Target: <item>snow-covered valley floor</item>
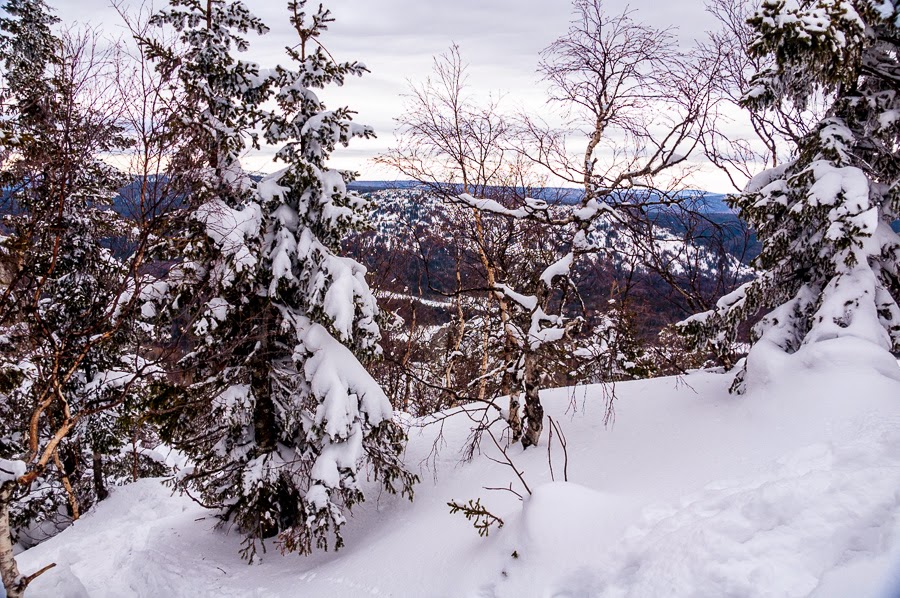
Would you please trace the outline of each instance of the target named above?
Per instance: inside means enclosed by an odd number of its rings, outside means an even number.
[[[444,420],[438,454],[431,453],[440,425],[411,429],[407,461],[422,477],[413,504],[394,496],[371,494],[344,528],[348,547],[337,553],[283,556],[272,545],[260,564],[248,565],[239,559],[240,535],[216,528],[211,514],[152,479],[121,488],[67,531],[19,556],[20,568],[27,574],[52,561],[58,564],[29,587],[30,596],[79,597],[305,596],[318,598],[368,596],[423,597],[707,597],[794,596],[895,598],[900,592],[900,370],[888,356],[858,341],[827,341],[786,359],[770,379],[742,397],[727,394],[732,375],[705,373],[618,384],[615,425],[603,427],[604,393],[600,387],[552,390],[543,394],[547,412],[559,423],[567,439],[569,483],[561,481],[564,454],[554,438],[551,454],[557,482],[550,481],[546,430],[540,448],[523,451],[518,445],[508,451],[534,493],[522,502],[511,492],[484,488],[508,486],[525,493],[511,469],[490,459],[501,457],[488,440],[471,463],[459,461],[472,422],[463,414]],[[478,499],[506,524],[483,539],[463,516],[449,514],[447,501]]]

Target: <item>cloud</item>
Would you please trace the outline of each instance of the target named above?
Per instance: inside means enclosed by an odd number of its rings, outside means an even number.
[[[337,60],[359,60],[367,65],[372,74],[349,81],[343,89],[325,91],[322,96],[330,106],[347,105],[359,112],[357,120],[375,127],[379,139],[356,144],[353,151],[342,154],[340,167],[353,167],[370,179],[380,171],[369,160],[393,143],[394,118],[401,113],[408,80],[420,81],[431,71],[432,57],[446,50],[454,42],[460,45],[463,58],[470,63],[470,83],[475,90],[502,92],[509,101],[537,110],[543,109],[543,88],[535,72],[540,50],[566,31],[572,13],[570,0],[325,0],[336,20],[322,39]],[[687,42],[714,24],[699,0],[672,0],[663,4],[655,0],[607,0],[606,7],[612,14],[629,6],[637,11],[636,18],[658,27],[679,26],[679,36]],[[251,50],[245,58],[268,66],[283,60],[283,46],[295,44],[295,36],[287,19],[286,0],[252,0],[245,3],[273,29],[263,37],[251,36]],[[48,0],[65,22],[80,22],[98,26],[119,35],[124,35],[119,18],[107,0]],[[137,8],[141,0],[123,0],[126,7]],[[164,1],[156,0],[155,7],[163,7]]]

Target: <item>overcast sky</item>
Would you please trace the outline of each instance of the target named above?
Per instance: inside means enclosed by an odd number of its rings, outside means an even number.
[[[566,31],[571,15],[571,0],[332,0],[326,3],[336,20],[322,39],[337,60],[358,60],[365,63],[372,73],[362,78],[351,80],[342,90],[322,93],[329,105],[347,105],[359,112],[358,121],[375,127],[377,140],[358,140],[335,157],[335,165],[360,171],[363,179],[394,179],[396,174],[381,169],[370,160],[393,143],[394,118],[401,113],[408,80],[421,81],[431,71],[432,57],[445,51],[454,41],[460,46],[464,61],[470,63],[470,82],[475,90],[503,92],[507,101],[538,111],[544,106],[545,89],[535,72],[540,50]],[[619,12],[628,5],[637,11],[635,19],[658,27],[675,26],[685,43],[715,26],[700,0],[606,0],[607,12]],[[246,57],[268,67],[283,60],[282,48],[296,37],[287,20],[286,0],[245,0],[246,5],[272,29],[263,37],[251,37],[251,50]],[[109,0],[48,0],[65,23],[80,22],[102,26],[105,31],[124,33]],[[726,190],[720,177],[709,176],[697,182],[710,190]],[[136,7],[140,0],[123,0]],[[162,7],[165,2],[156,0],[155,6]]]

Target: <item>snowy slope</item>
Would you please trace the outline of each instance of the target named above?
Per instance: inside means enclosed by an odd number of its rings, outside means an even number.
[[[500,456],[487,442],[472,463],[459,463],[459,450],[468,435],[468,419],[461,414],[444,421],[438,455],[431,453],[440,427],[412,428],[407,460],[423,473],[414,504],[389,496],[371,496],[347,526],[347,549],[311,557],[281,556],[273,546],[260,565],[247,566],[238,558],[239,535],[213,529],[214,522],[204,510],[150,479],[121,489],[61,535],[19,556],[21,568],[28,573],[53,560],[59,564],[30,587],[31,596],[286,596],[337,597],[367,596],[704,597],[737,596],[900,597],[900,371],[893,359],[859,340],[827,340],[785,359],[768,383],[739,398],[726,394],[731,376],[711,373],[619,384],[615,426],[603,427],[603,389],[596,387],[550,391],[544,394],[548,413],[559,421],[568,440],[569,483],[559,481],[563,456],[555,440],[551,455],[558,481],[551,484],[546,446],[524,452],[517,446],[509,451],[534,493],[522,503],[509,491],[484,490],[484,486],[522,488],[510,469],[487,458]],[[477,498],[506,523],[482,539],[461,515],[449,515],[447,501]]]
[[[407,248],[416,247],[417,242],[435,243],[434,237],[440,237],[451,243],[459,234],[459,225],[446,220],[457,209],[467,212],[459,204],[452,206],[423,187],[396,189],[392,188],[370,192],[369,197],[376,207],[373,217],[373,228],[378,233],[381,245],[392,246],[396,244]],[[745,278],[754,272],[740,260],[749,256],[723,255],[696,241],[703,236],[701,229],[696,230],[694,239],[686,240],[684,234],[675,230],[677,219],[673,221],[658,217],[655,221],[652,243],[662,262],[678,276],[696,270],[701,274],[714,278],[723,267],[739,278]],[[642,255],[647,252],[648,239],[642,238],[638,241],[622,231],[622,227],[611,221],[597,223],[591,234],[591,242],[598,248],[605,249],[604,258],[618,265],[628,261],[628,256]],[[641,261],[634,265],[643,273],[648,269]],[[557,240],[563,245],[570,231]]]

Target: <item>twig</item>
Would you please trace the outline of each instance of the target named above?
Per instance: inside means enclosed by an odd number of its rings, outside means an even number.
[[[568,464],[567,443],[567,439],[558,423],[549,415],[548,418],[550,425],[550,434],[548,442],[548,461],[550,464],[551,478],[555,481],[553,474],[552,461],[550,457],[550,448],[553,436],[553,432],[555,429],[557,435],[557,439],[563,451],[564,459],[564,468],[563,466],[564,481],[568,482]]]
[[[28,586],[31,583],[38,577],[50,569],[56,566],[56,563],[50,563],[37,571],[26,577],[22,580],[21,585],[24,588]]]
[[[510,492],[515,495],[520,499],[518,500],[524,500],[523,495],[517,492],[512,488],[512,483],[507,487],[484,487],[485,490],[498,491],[506,491]]]

